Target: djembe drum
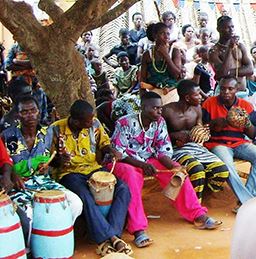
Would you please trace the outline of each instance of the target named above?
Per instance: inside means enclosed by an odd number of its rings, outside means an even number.
[[[98,205],[100,210],[105,217],[107,216],[109,211],[111,207],[112,202],[114,193],[114,187],[117,181],[116,180],[115,176],[111,173],[103,171],[98,171],[93,174],[88,181],[89,188],[94,198],[97,205]]]
[[[35,194],[34,199],[33,221],[32,226],[31,245],[33,258],[72,258],[74,251],[74,242],[73,227],[71,211],[66,199],[64,192],[57,190],[50,190],[46,191],[41,191]]]
[[[16,213],[13,204],[8,195],[2,194],[0,197],[0,258],[16,258],[23,259],[27,258],[26,255],[25,244],[22,230],[19,217]]]
[[[239,107],[233,107],[228,111],[227,118],[226,118],[229,125],[236,128],[241,128],[245,127],[247,122],[248,122],[248,115],[246,111],[242,108],[238,106]]]

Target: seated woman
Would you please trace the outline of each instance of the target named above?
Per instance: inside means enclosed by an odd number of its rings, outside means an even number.
[[[141,89],[147,89],[155,92],[159,94],[162,98],[163,104],[179,100],[178,99],[176,84],[177,80],[182,77],[182,55],[179,49],[170,46],[170,29],[162,22],[148,26],[147,33],[149,39],[153,35],[152,41],[153,39],[155,41],[155,45],[150,49],[145,52],[142,57],[141,74]]]
[[[123,51],[117,54],[117,60],[120,67],[115,70],[113,84],[117,91],[117,97],[120,97],[124,94],[133,92],[133,91],[136,86],[138,82],[137,77],[138,67],[135,65],[130,65],[129,57],[127,52]]]

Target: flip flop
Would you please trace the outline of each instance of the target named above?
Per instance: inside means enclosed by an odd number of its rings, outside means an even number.
[[[99,245],[98,246],[96,250],[96,253],[101,256],[103,257],[104,256],[108,254],[115,253],[116,251],[116,249],[115,248],[111,246],[111,244],[110,240],[106,240],[106,241],[102,243]]]
[[[203,229],[210,230],[218,228],[222,223],[222,221],[218,221],[210,217],[208,217],[205,221],[205,222],[200,223],[194,222],[194,226],[198,229],[203,230]]]
[[[149,238],[149,236],[145,233],[141,233],[141,234],[137,236],[134,240],[135,245],[139,248],[147,247],[148,246],[152,244],[153,242],[153,240]]]
[[[115,249],[117,253],[126,253],[124,254],[129,255],[133,254],[133,252],[131,246],[121,239],[119,238],[117,238],[113,243],[112,245],[114,249]],[[118,250],[117,249],[116,247],[119,242],[121,242],[124,246]]]

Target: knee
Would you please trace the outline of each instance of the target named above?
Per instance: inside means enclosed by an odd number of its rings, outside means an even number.
[[[83,203],[81,199],[76,194],[71,192],[72,191],[65,191],[67,199],[68,202],[71,210],[73,222],[75,222],[76,218],[80,215],[81,215],[83,208]]]
[[[121,196],[127,200],[129,201],[131,197],[130,190],[127,184],[120,180],[119,179],[115,190],[115,195]]]

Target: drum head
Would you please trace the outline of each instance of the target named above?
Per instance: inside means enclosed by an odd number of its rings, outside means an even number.
[[[65,197],[65,195],[63,191],[59,190],[44,190],[40,191],[35,194],[35,198],[45,198],[52,199]]]
[[[116,181],[116,179],[114,175],[108,172],[102,171],[97,171],[99,172],[95,172],[91,177],[90,180],[94,181],[95,182],[107,183],[111,183]]]

